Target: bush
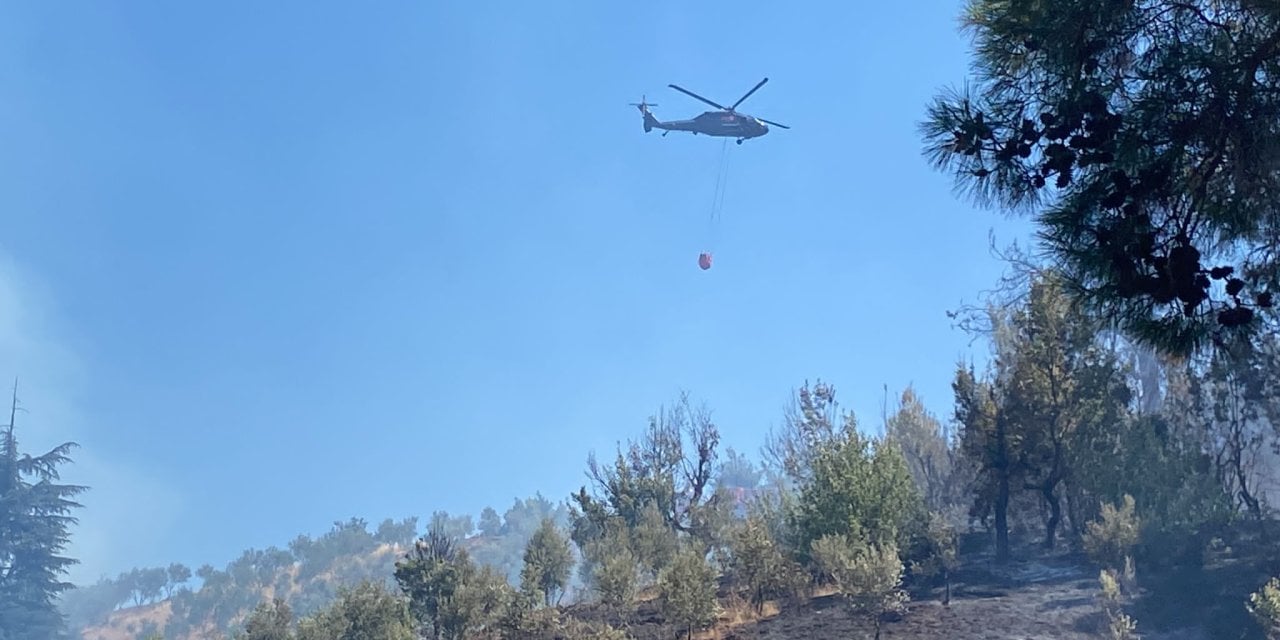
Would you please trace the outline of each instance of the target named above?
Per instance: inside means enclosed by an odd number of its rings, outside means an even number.
[[[541,593],[545,606],[551,606],[557,599],[557,594],[562,594],[570,576],[573,560],[568,540],[559,531],[553,521],[545,517],[527,544],[523,559],[524,563],[521,575],[521,589],[528,593]]]
[[[786,576],[784,569],[786,559],[770,535],[765,523],[758,518],[752,516],[735,528],[730,539],[731,557],[729,563],[735,585],[745,596],[757,614],[762,614],[765,600],[781,593],[785,584],[783,580]]]
[[[659,574],[658,581],[659,595],[663,614],[667,620],[686,630],[686,638],[692,638],[693,631],[703,628],[714,622],[718,614],[717,593],[717,577],[713,568],[706,560],[705,556],[692,549],[684,549],[677,553],[670,565]]]
[[[646,583],[656,579],[659,573],[671,563],[679,550],[679,539],[674,531],[665,521],[662,514],[653,503],[649,503],[640,511],[639,520],[629,533],[633,551],[645,573]]]
[[[918,576],[929,578],[940,577],[944,584],[943,605],[949,605],[951,593],[951,574],[958,566],[958,544],[956,532],[941,512],[931,512],[922,532],[918,558],[911,561],[912,573]]]
[[[1111,569],[1103,569],[1099,574],[1100,592],[1100,599],[1107,622],[1106,635],[1112,640],[1134,640],[1138,639],[1136,622],[1121,610],[1121,593],[1119,581],[1115,571]]]
[[[816,564],[826,576],[830,577],[838,590],[854,611],[871,619],[875,629],[875,638],[879,640],[881,633],[881,622],[884,614],[901,610],[907,601],[907,594],[901,589],[903,568],[896,545],[892,542],[872,543],[838,534],[824,536],[812,543],[812,555]]]
[[[328,608],[311,617],[300,622],[297,635],[298,640],[346,640],[350,639],[415,640],[416,636],[406,603],[379,583],[367,581],[355,588],[342,590],[337,600]]]
[[[1280,579],[1271,578],[1262,588],[1252,594],[1246,606],[1250,614],[1264,630],[1269,640],[1280,640]]]
[[[605,623],[599,622],[587,622],[571,616],[564,615],[562,611],[553,608],[527,609],[522,615],[511,619],[503,630],[502,639],[509,640],[627,640],[627,634]]]
[[[909,546],[910,523],[923,512],[923,503],[900,450],[890,442],[875,442],[854,431],[846,431],[837,438],[820,446],[812,462],[812,477],[802,486],[795,516],[796,530],[800,537],[798,550],[802,556],[808,553],[813,542],[827,535],[863,536],[878,542],[893,542],[895,549]]]
[[[256,607],[247,618],[243,630],[236,636],[237,640],[291,640],[293,636],[290,629],[293,621],[293,614],[289,606],[281,598],[275,598],[272,603],[262,602]]]
[[[600,544],[595,554],[596,558],[591,577],[593,588],[602,603],[616,609],[630,607],[634,602],[638,585],[638,563],[635,555],[625,543],[623,536],[609,536],[604,540],[619,542],[612,545]]]
[[[1091,559],[1105,568],[1118,569],[1126,566],[1130,561],[1133,549],[1138,544],[1141,523],[1135,512],[1135,503],[1132,496],[1125,494],[1119,508],[1110,504],[1103,504],[1099,520],[1088,523],[1083,542],[1085,550]]]

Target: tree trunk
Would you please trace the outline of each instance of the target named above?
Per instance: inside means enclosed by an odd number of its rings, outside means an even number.
[[[1067,515],[1070,522],[1070,530],[1076,538],[1083,535],[1085,526],[1080,511],[1080,501],[1078,498],[1078,492],[1073,485],[1070,484],[1065,496],[1067,511]]]
[[[1042,489],[1042,494],[1050,509],[1050,516],[1047,522],[1046,529],[1046,536],[1044,544],[1045,548],[1051,550],[1055,548],[1056,532],[1061,521],[1062,511],[1060,498],[1055,494],[1053,485],[1048,484]]]
[[[951,598],[951,587],[950,572],[944,568],[943,570],[944,586],[944,591],[943,606],[948,608]]]
[[[1007,514],[1010,496],[1009,478],[1003,475],[998,482],[998,491],[994,506],[995,516],[996,544],[996,558],[999,563],[1007,562],[1009,558],[1009,538]]]
[[[1245,505],[1248,512],[1259,522],[1263,521],[1263,516],[1259,501],[1248,488],[1248,475],[1241,460],[1238,458],[1234,460],[1235,472],[1239,486],[1238,494],[1241,500]]]

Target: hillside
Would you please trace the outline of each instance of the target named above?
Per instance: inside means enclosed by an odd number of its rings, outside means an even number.
[[[1019,560],[1003,568],[984,550],[984,536],[966,536],[971,551],[953,576],[951,602],[944,607],[937,586],[915,585],[906,610],[886,620],[882,637],[906,640],[965,638],[1036,640],[1089,640],[1104,637],[1105,619],[1098,602],[1098,574],[1081,556],[1069,553],[1042,554],[1032,545],[1019,545]],[[1198,583],[1197,591],[1189,591],[1169,573],[1157,573],[1150,577],[1173,592],[1142,588],[1143,594],[1127,607],[1138,616],[1141,635],[1148,640],[1211,640],[1215,638],[1263,638],[1248,618],[1242,605],[1254,583],[1266,573],[1256,563],[1265,559],[1238,551],[1220,554],[1195,576],[1182,576]],[[868,637],[874,630],[866,618],[853,615],[832,589],[819,589],[799,603],[770,601],[758,617],[722,583],[719,595],[722,608],[713,627],[695,635],[703,640],[794,640],[817,638]],[[609,623],[623,629],[633,640],[669,640],[673,633],[652,590],[645,591],[634,610],[621,617],[596,603],[569,604],[561,608],[561,616]],[[116,610],[102,623],[80,630],[82,640],[134,640],[163,629],[172,614],[171,602],[167,601]],[[374,567],[405,551],[399,545],[381,545],[366,556],[343,558],[342,566]],[[166,638],[177,640],[202,640],[227,637],[208,623]],[[495,541],[481,537],[470,539],[468,548],[478,549]],[[279,594],[266,587],[259,594],[264,602]],[[336,586],[333,573],[315,578]],[[285,571],[296,579],[298,565]]]
[[[300,534],[284,548],[249,549],[219,570],[208,564],[195,571],[195,585],[172,580],[168,584],[146,585],[148,573],[165,574],[163,569],[138,570],[72,590],[63,598],[62,607],[74,632],[86,640],[130,640],[158,632],[169,640],[198,640],[212,636],[224,637],[227,631],[238,627],[259,602],[282,598],[298,616],[311,614],[329,605],[340,590],[367,580],[380,581],[392,587],[395,562],[403,557],[417,535],[418,518],[412,517],[397,522],[388,518],[372,531],[364,520],[357,518],[335,522],[331,530],[315,538]],[[563,524],[566,512],[539,495],[515,502],[503,515],[482,519],[482,529],[477,531],[470,516],[451,517],[445,512],[434,512],[429,524],[459,538],[469,553],[479,561],[499,569],[510,580],[518,580],[522,552],[533,530],[545,516]],[[172,595],[161,597],[166,586]]]
[[[382,543],[367,553],[342,556],[334,559],[328,568],[304,579],[302,575],[304,564],[297,562],[276,569],[276,573],[258,583],[257,588],[249,587],[241,598],[243,602],[252,603],[280,598],[306,607],[305,595],[319,593],[331,594],[354,581],[390,575],[390,568],[406,551],[404,545]],[[151,632],[158,632],[173,640],[196,640],[216,635],[218,628],[235,627],[242,624],[252,607],[246,607],[226,615],[204,620],[183,620],[176,632],[166,633],[176,608],[180,611],[191,611],[191,601],[198,602],[202,599],[200,589],[178,595],[155,603],[111,611],[101,623],[87,626],[80,630],[80,636],[86,640],[131,640],[148,636]],[[316,609],[328,604],[328,597],[314,602]],[[217,597],[210,593],[207,598]]]

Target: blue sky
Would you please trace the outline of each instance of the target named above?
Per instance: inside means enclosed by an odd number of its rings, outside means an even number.
[[[883,392],[914,384],[934,412],[950,416],[950,379],[956,359],[980,353],[943,313],[994,283],[1002,267],[986,252],[989,229],[1002,241],[1024,236],[1029,227],[955,199],[950,179],[927,166],[916,127],[933,92],[965,78],[967,42],[955,28],[959,2],[923,0],[910,3],[821,3],[794,10],[767,3],[381,3],[356,7],[348,3],[8,3],[0,11],[0,373],[21,378],[21,434],[30,449],[72,437],[83,445],[68,478],[92,484],[73,551],[83,559],[74,579],[173,561],[222,565],[247,547],[282,545],[298,532],[322,533],[334,520],[480,511],[540,491],[557,500],[582,485],[585,456],[640,432],[647,416],[686,388],[714,411],[727,444],[754,453],[795,387],[818,377],[835,384],[843,404],[877,427]],[[699,136],[645,134],[633,103],[645,94],[663,119],[691,117],[705,106],[666,88],[672,82],[729,104],[765,75],[771,80],[740,109],[794,127],[730,149],[727,190],[719,224],[708,224],[722,141]],[[700,272],[695,257],[711,248],[716,266]]]

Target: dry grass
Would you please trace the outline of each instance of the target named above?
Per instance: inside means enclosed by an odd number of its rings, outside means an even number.
[[[83,632],[81,637],[85,640],[135,640],[142,629],[149,623],[153,623],[162,630],[170,615],[170,604],[167,600],[156,604],[128,608],[114,612],[104,624],[87,628]]]
[[[740,629],[756,624],[760,621],[778,616],[781,612],[781,608],[777,602],[769,601],[764,603],[761,612],[757,613],[750,603],[735,594],[732,594],[721,603],[721,611],[714,628],[694,634],[695,640],[723,640],[730,637]]]

